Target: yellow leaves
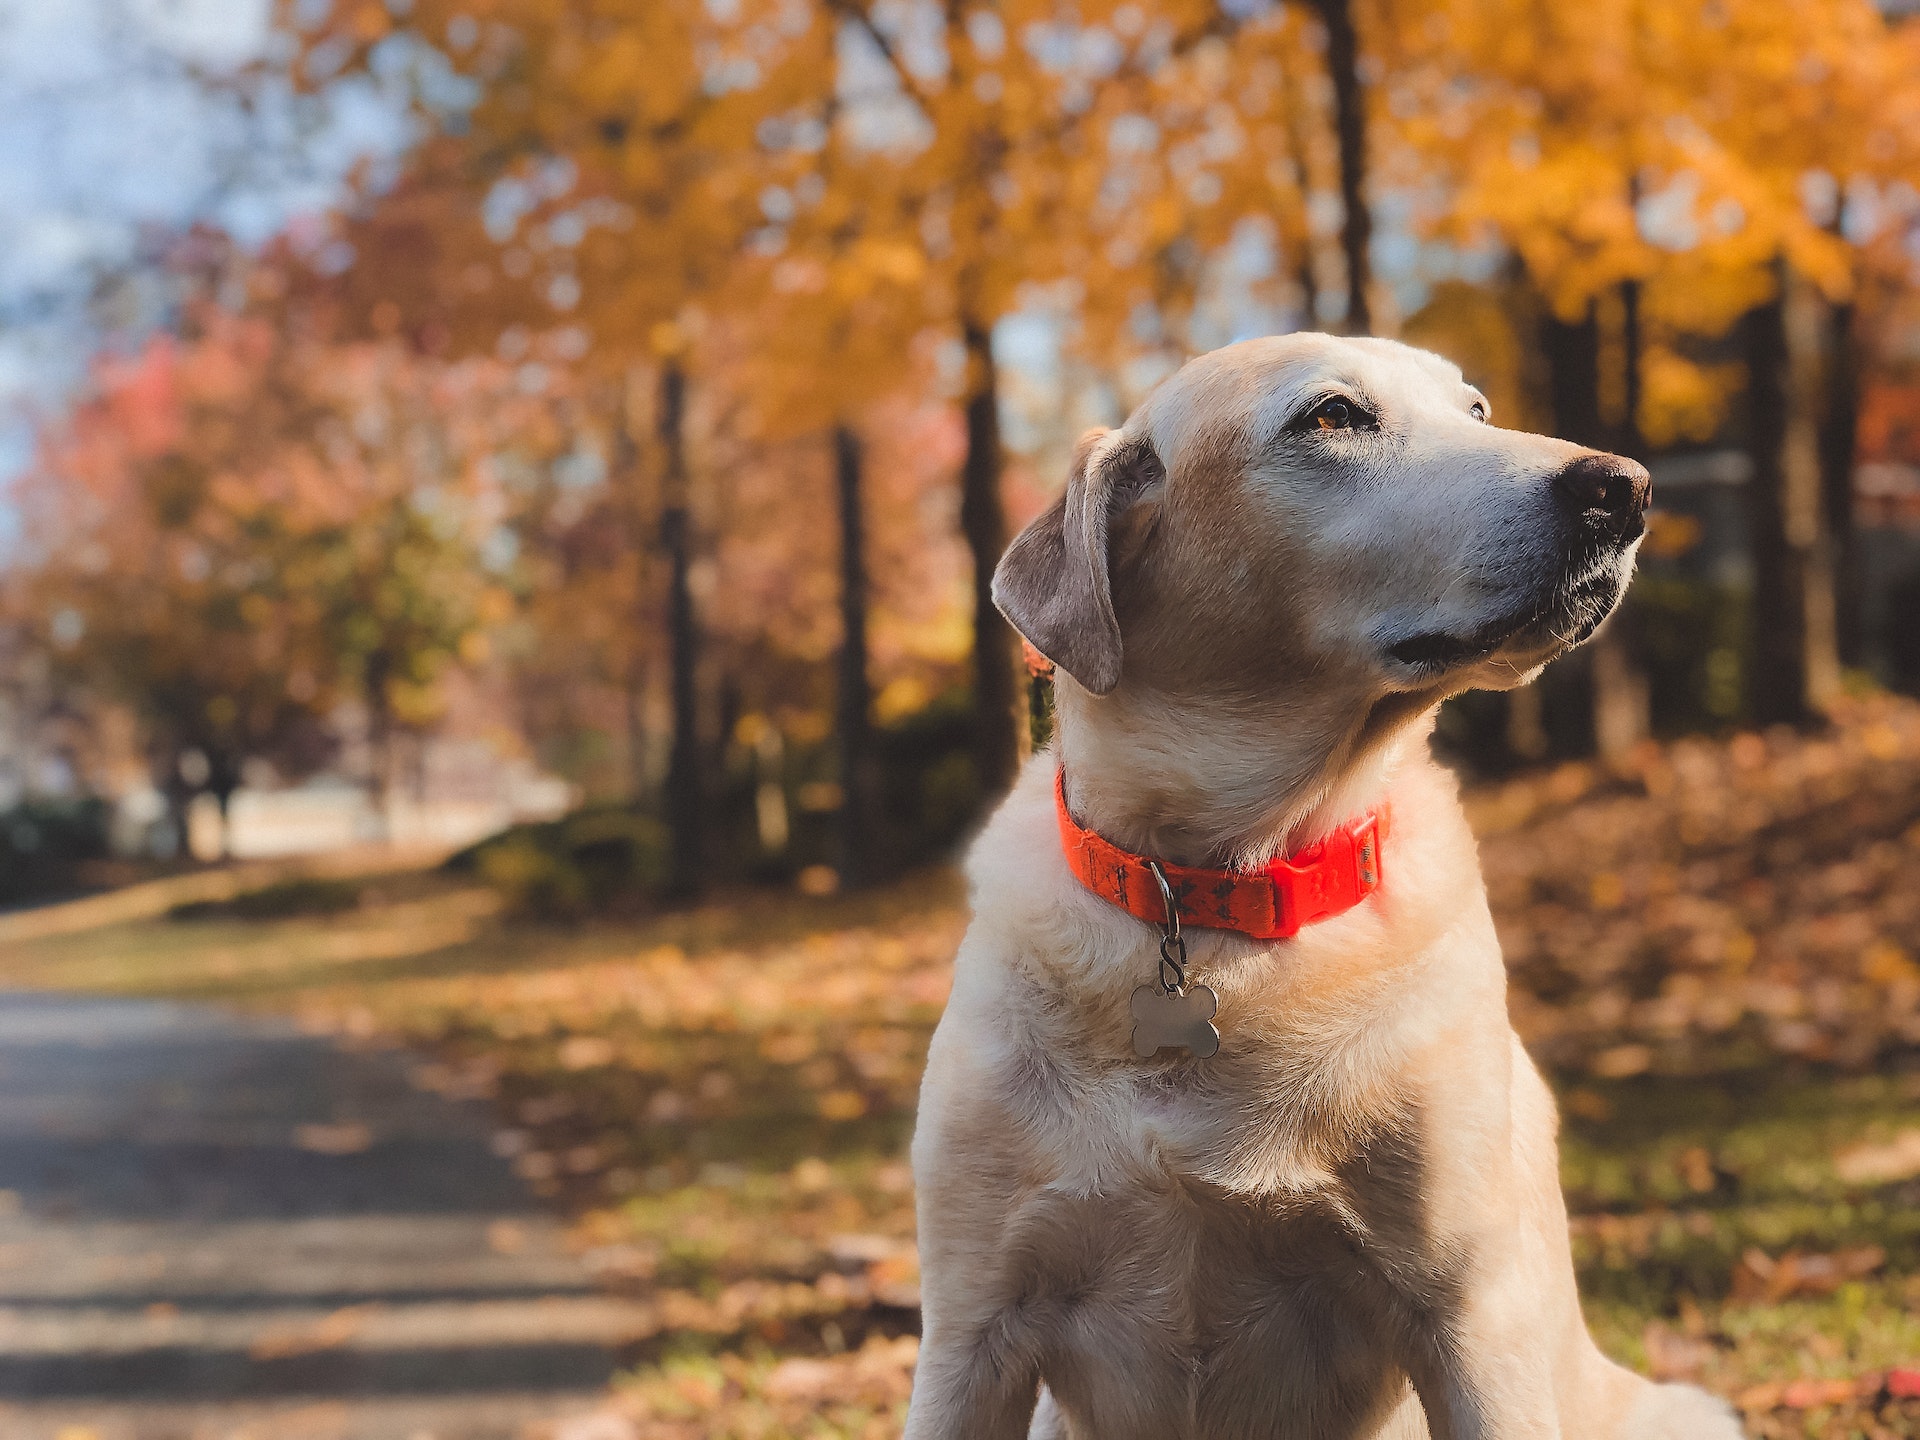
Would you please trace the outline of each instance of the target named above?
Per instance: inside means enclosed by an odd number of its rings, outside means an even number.
[[[1719,334],[1743,313],[1771,297],[1776,283],[1770,264],[1773,255],[1762,250],[1752,264],[1732,265],[1716,263],[1711,256],[1683,255],[1674,258],[1649,277],[1643,292],[1643,303],[1649,316],[1682,334]],[[1697,381],[1682,380],[1679,370],[1667,370],[1662,379],[1676,382],[1677,392],[1683,394],[1692,383],[1713,383],[1710,372],[1702,371]],[[1649,355],[1650,366],[1663,366],[1665,362]]]
[[[871,240],[857,245],[850,257],[850,266],[856,272],[864,271],[876,280],[904,287],[919,285],[925,277],[928,269],[925,254],[914,245],[897,241]]]
[[[656,358],[664,360],[675,359],[685,354],[688,344],[688,337],[683,327],[672,320],[663,320],[653,325],[648,334],[650,349]]]
[[[1860,968],[1862,977],[1877,985],[1911,984],[1920,979],[1920,968],[1901,946],[1887,940],[1880,940],[1868,947],[1862,954]]]
[[[1745,379],[1743,368],[1735,364],[1708,365],[1682,356],[1666,345],[1647,346],[1642,355],[1642,404],[1639,418],[1641,431],[1651,445],[1662,448],[1683,441],[1705,441],[1713,436]]]
[[[1396,52],[1416,77],[1425,103],[1402,124],[1402,134],[1459,181],[1447,228],[1461,235],[1488,221],[1521,256],[1561,317],[1573,318],[1591,298],[1629,278],[1658,279],[1669,271],[1751,273],[1782,252],[1832,298],[1851,288],[1851,249],[1810,212],[1799,187],[1810,169],[1843,176],[1877,168],[1869,142],[1911,157],[1918,130],[1897,142],[1885,133],[1903,86],[1885,29],[1860,0],[1729,0],[1717,6],[1650,6],[1613,0],[1543,6],[1498,0],[1461,0],[1444,7],[1445,26],[1394,32]],[[1700,316],[1700,333],[1717,333],[1725,319]],[[1630,193],[1637,184],[1643,203],[1637,224]]]
[[[866,1113],[867,1105],[865,1097],[857,1091],[847,1090],[837,1090],[824,1093],[818,1099],[818,1109],[822,1117],[831,1121],[847,1121],[859,1118]]]
[[[1704,535],[1704,527],[1696,517],[1658,510],[1647,514],[1647,537],[1642,549],[1643,556],[1664,559],[1676,559],[1693,551]]]
[[[1409,342],[1459,359],[1468,380],[1489,397],[1494,424],[1510,429],[1549,429],[1551,418],[1528,414],[1526,372],[1528,353],[1499,292],[1455,281],[1436,285],[1430,302],[1408,322],[1403,337]]]

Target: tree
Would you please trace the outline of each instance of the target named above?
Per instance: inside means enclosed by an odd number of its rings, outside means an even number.
[[[1683,428],[1709,434],[1719,419],[1692,400],[1714,390],[1684,353],[1687,337],[1722,335],[1740,318],[1755,391],[1749,406],[1758,528],[1753,701],[1767,715],[1803,714],[1833,691],[1831,570],[1817,502],[1805,504],[1822,424],[1828,426],[1828,474],[1851,466],[1836,457],[1850,424],[1839,411],[1822,422],[1816,323],[1789,323],[1785,309],[1804,282],[1837,304],[1852,292],[1857,262],[1832,212],[1808,200],[1822,178],[1839,191],[1913,168],[1913,108],[1886,23],[1865,0],[1745,0],[1713,5],[1652,6],[1624,0],[1569,7],[1459,0],[1440,7],[1445,24],[1398,30],[1402,76],[1432,108],[1402,104],[1406,136],[1453,184],[1447,189],[1447,229],[1463,238],[1489,225],[1515,253],[1556,314],[1547,334],[1563,418],[1568,389],[1602,377],[1566,345],[1583,345],[1597,303],[1618,299],[1625,359],[1616,445]],[[1845,360],[1825,393],[1845,407]]]
[[[971,555],[977,779],[992,794],[1011,778],[1020,732],[1013,637],[991,601],[991,576],[1008,539],[995,327],[1018,307],[1026,287],[1070,278],[1083,284],[1082,308],[1108,311],[1092,323],[1106,329],[1138,291],[1135,284],[1109,295],[1091,278],[1116,268],[1110,240],[1126,250],[1118,268],[1150,269],[1166,252],[1123,235],[1139,218],[1112,194],[1114,121],[1143,122],[1156,133],[1146,147],[1165,155],[1154,102],[1207,40],[1228,34],[1237,23],[1208,3],[1162,3],[1151,17],[1129,7],[1100,5],[1070,21],[1039,0],[1014,0],[991,9],[936,11],[937,36],[909,35],[905,13],[855,0],[830,0],[824,11],[840,25],[874,88],[864,105],[824,104],[819,113],[830,142],[821,152],[819,201],[788,230],[795,254],[835,234],[855,208],[873,238],[917,247],[926,257],[921,313],[956,341],[966,452],[961,466],[959,521]]]
[[[423,89],[421,118],[438,127],[468,192],[482,192],[503,269],[525,281],[537,275],[549,323],[583,305],[594,326],[592,360],[617,377],[642,364],[657,374],[658,543],[664,557],[672,726],[666,801],[675,840],[675,889],[690,894],[705,876],[699,630],[690,583],[698,535],[685,424],[703,302],[758,224],[759,127],[792,99],[781,53],[796,49],[779,5],[760,5],[731,16],[681,5],[634,5],[617,0],[565,5],[538,0],[426,0],[399,18],[378,9],[334,13],[304,36],[309,52],[339,47],[353,69],[378,69],[398,53],[426,56],[476,85],[454,128]]]
[[[1740,337],[1748,375],[1747,435],[1752,463],[1752,549],[1756,578],[1751,617],[1753,664],[1749,693],[1755,719],[1771,723],[1800,721],[1825,710],[1838,695],[1840,680],[1832,549],[1823,491],[1818,434],[1821,305],[1803,281],[1797,281],[1781,262],[1774,296],[1743,318]]]
[[[233,467],[266,453],[270,431],[305,418],[300,398],[282,386],[253,387],[249,381],[272,352],[271,333],[218,316],[197,344],[160,339],[132,358],[99,366],[93,397],[58,431],[44,435],[35,465],[20,486],[27,546],[22,598],[64,683],[131,706],[143,720],[156,784],[178,804],[203,787],[226,802],[249,755],[272,757],[297,772],[312,755],[307,740],[339,689],[313,613],[288,581],[286,565],[296,542],[283,511],[262,505],[233,479]]]
[[[470,404],[493,419],[486,377],[424,371],[393,345],[333,346],[272,311],[275,272],[238,266],[227,278],[265,298],[258,312],[234,311],[204,296],[191,302],[181,332],[97,368],[93,395],[47,435],[21,489],[27,541],[22,590],[67,683],[130,705],[144,722],[158,785],[178,801],[204,787],[225,805],[251,758],[299,775],[329,756],[328,722],[342,700],[364,707],[377,758],[372,783],[384,787],[391,738],[437,720],[439,684],[449,666],[474,653],[482,624],[502,617],[502,598],[476,557],[488,507],[478,501]]]
[[[836,716],[842,788],[840,855],[843,880],[856,886],[870,880],[875,867],[875,762],[871,742],[871,693],[868,633],[869,603],[865,532],[864,451],[858,435],[844,422],[833,429],[835,484],[840,533],[839,557],[842,635],[837,667]]]
[[[1342,247],[1346,276],[1345,324],[1350,333],[1364,335],[1372,332],[1372,313],[1370,304],[1372,213],[1366,190],[1368,178],[1368,123],[1366,90],[1360,71],[1360,42],[1353,16],[1352,0],[1313,0],[1325,28],[1327,65],[1334,95],[1342,216]]]

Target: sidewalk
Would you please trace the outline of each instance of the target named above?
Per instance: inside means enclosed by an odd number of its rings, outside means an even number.
[[[606,1296],[490,1146],[486,1111],[416,1090],[396,1052],[349,1053],[286,1026],[169,1004],[0,993],[0,1433],[12,1440],[203,1440],[511,1440],[536,1422],[592,1411],[614,1369],[615,1346],[646,1320],[641,1308]]]

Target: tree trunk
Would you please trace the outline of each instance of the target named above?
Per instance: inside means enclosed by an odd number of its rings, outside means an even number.
[[[219,858],[223,860],[231,857],[233,839],[231,801],[243,783],[242,756],[224,754],[213,757],[208,786],[208,790],[216,801],[219,820]]]
[[[364,659],[363,682],[367,712],[367,738],[369,762],[369,796],[380,838],[384,842],[391,838],[389,806],[392,762],[393,714],[389,693],[392,664],[391,657],[385,649],[375,649]]]
[[[1637,421],[1640,384],[1638,294],[1630,290],[1624,294],[1626,326],[1623,383],[1628,409],[1618,436],[1611,435],[1600,409],[1600,332],[1596,305],[1590,302],[1581,318],[1569,324],[1548,312],[1542,322],[1541,340],[1549,366],[1549,388],[1555,432],[1564,439],[1597,449],[1641,450]],[[1576,737],[1605,758],[1621,757],[1646,737],[1651,725],[1648,683],[1634,662],[1622,616],[1617,615],[1603,625],[1573,664],[1584,683],[1591,734]]]
[[[842,804],[840,814],[840,857],[842,884],[856,887],[873,879],[874,767],[871,742],[867,628],[868,592],[864,542],[863,451],[858,434],[842,423],[834,429],[835,472],[840,531],[840,605],[843,634],[838,667],[837,716]]]
[[[971,318],[962,324],[968,367],[965,410],[966,450],[962,468],[960,522],[973,563],[975,747],[976,776],[984,796],[997,796],[1012,780],[1018,757],[1013,635],[992,602],[991,578],[1009,537],[1000,488],[1002,456],[997,407],[997,377],[989,329]]]
[[[657,423],[663,454],[660,542],[669,562],[668,615],[672,728],[665,799],[673,852],[669,883],[672,893],[680,898],[699,892],[704,882],[704,837],[697,690],[698,636],[690,580],[692,549],[688,477],[684,444],[685,374],[677,362],[669,359],[661,370]]]
[[[1369,289],[1372,218],[1365,191],[1368,165],[1366,95],[1359,69],[1359,45],[1349,0],[1314,0],[1326,29],[1328,70],[1333,89],[1343,211],[1342,243],[1347,275],[1346,331],[1357,336],[1372,333]]]
[[[635,389],[643,375],[635,370],[624,377],[619,392],[611,450],[611,467],[614,486],[623,506],[632,571],[632,618],[623,688],[625,736],[626,787],[630,805],[643,803],[648,788],[645,704],[648,638],[654,619],[646,599],[647,555],[650,548],[643,472],[636,430]]]
[[[1600,757],[1609,760],[1620,760],[1647,738],[1650,731],[1650,692],[1647,677],[1635,661],[1628,637],[1628,615],[1617,609],[1599,628],[1588,643],[1594,749]]]
[[[1825,393],[1819,432],[1820,468],[1825,517],[1835,577],[1835,614],[1838,658],[1848,665],[1859,665],[1863,659],[1862,602],[1853,515],[1853,484],[1859,408],[1859,359],[1854,335],[1855,307],[1850,301],[1831,306],[1827,326]]]
[[[1817,428],[1817,354],[1807,353],[1818,339],[1817,303],[1780,263],[1776,297],[1742,317],[1741,340],[1748,370],[1748,442],[1752,463],[1750,502],[1754,582],[1751,608],[1749,698],[1754,717],[1764,723],[1801,722],[1828,703],[1837,688],[1831,562],[1826,550]]]
[[[1542,323],[1542,342],[1549,368],[1549,390],[1556,435],[1578,444],[1596,446],[1603,444],[1603,428],[1599,407],[1599,351],[1597,319],[1594,306],[1590,303],[1583,318],[1573,323],[1563,322],[1549,310]]]
[[[1623,413],[1619,448],[1621,452],[1644,462],[1646,458],[1640,419],[1643,388],[1643,342],[1641,318],[1641,284],[1634,280],[1626,280],[1620,286],[1623,318]]]
[[[1309,159],[1311,152],[1310,129],[1317,116],[1302,114],[1303,106],[1310,106],[1312,101],[1301,93],[1305,87],[1290,86],[1281,106],[1281,115],[1297,202],[1286,209],[1297,216],[1297,228],[1291,238],[1295,247],[1294,272],[1301,293],[1302,329],[1311,329],[1319,323],[1320,290],[1313,230],[1307,211],[1313,188]],[[1281,243],[1286,244],[1287,237],[1283,230]]]
[[[1820,715],[1829,711],[1841,692],[1834,551],[1823,482],[1821,427],[1826,408],[1826,353],[1830,323],[1829,307],[1814,287],[1782,265],[1786,307],[1789,396],[1786,446],[1783,463],[1791,543],[1795,549],[1801,577],[1800,605],[1805,707]]]
[[[1616,611],[1591,638],[1589,664],[1592,686],[1592,715],[1595,749],[1603,759],[1621,759],[1649,736],[1651,728],[1650,693],[1647,678],[1636,662],[1629,641],[1629,616]],[[1642,329],[1640,321],[1640,285],[1630,279],[1621,285],[1623,324],[1622,365],[1623,413],[1616,450],[1644,462],[1645,447],[1639,424],[1642,389]]]

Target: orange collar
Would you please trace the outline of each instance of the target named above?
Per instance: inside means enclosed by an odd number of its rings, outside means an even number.
[[[1304,926],[1351,910],[1378,888],[1381,879],[1380,842],[1387,826],[1385,807],[1348,822],[1300,853],[1276,859],[1252,872],[1162,864],[1184,924],[1237,931],[1257,940],[1291,938]],[[1158,926],[1166,923],[1165,905],[1148,859],[1122,849],[1077,822],[1068,810],[1063,771],[1056,773],[1057,813],[1064,851],[1072,872],[1088,889],[1136,917]]]

